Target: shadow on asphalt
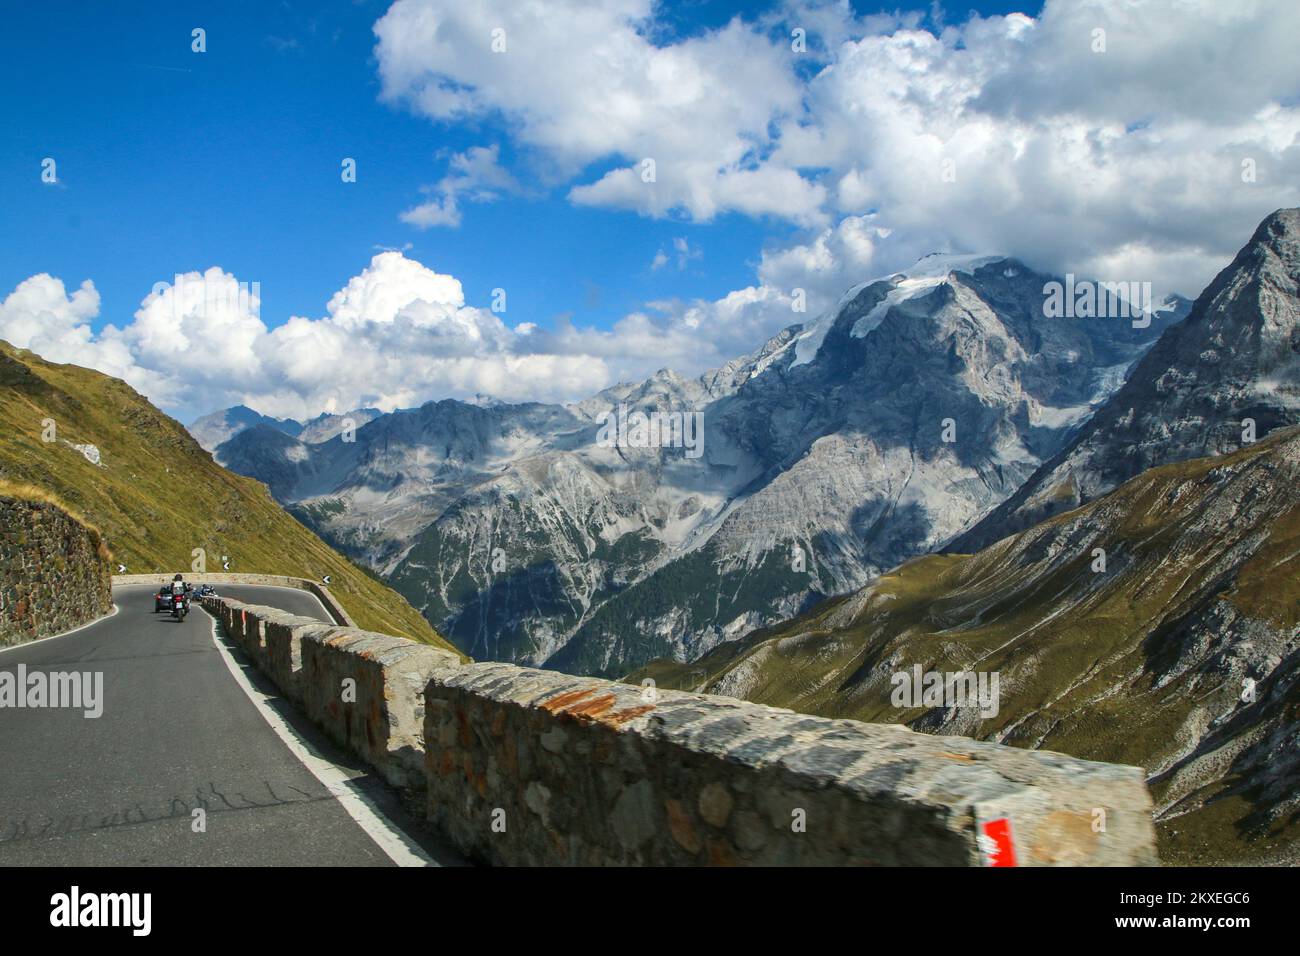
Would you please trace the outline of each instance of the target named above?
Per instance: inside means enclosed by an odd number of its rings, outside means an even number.
[[[43,814],[15,819],[0,820],[0,849],[41,839],[63,837],[83,833],[98,833],[120,829],[162,824],[178,820],[190,821],[193,809],[202,808],[209,818],[224,814],[266,809],[293,804],[306,804],[333,800],[333,796],[311,796],[292,786],[264,779],[265,795],[259,793],[251,796],[241,791],[231,792],[210,780],[205,787],[196,787],[192,796],[174,795],[158,807],[147,807],[140,802],[110,813],[82,813],[78,815],[65,814],[56,819]]]
[[[212,654],[217,653],[216,648],[207,648],[174,650],[161,653],[104,656],[91,653],[74,657],[44,659],[37,664],[28,664],[28,671],[36,670],[47,671],[62,665],[116,662],[153,659],[163,657],[175,657]],[[0,670],[10,669],[1,666]]]

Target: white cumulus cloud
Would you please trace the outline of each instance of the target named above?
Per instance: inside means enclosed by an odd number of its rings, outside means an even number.
[[[549,331],[527,322],[509,328],[494,311],[466,304],[461,283],[393,250],[381,253],[329,299],[322,317],[293,316],[272,328],[263,320],[257,288],[216,267],[184,274],[149,291],[127,324],[96,327],[100,298],[90,280],[69,293],[62,280],[43,274],[25,280],[0,303],[0,337],[56,362],[72,362],[120,377],[184,421],[215,409],[242,403],[270,415],[300,417],[364,406],[389,410],[435,399],[489,394],[505,400],[563,401],[585,397],[616,381],[641,378],[664,366],[697,373],[754,347],[767,333],[793,320],[788,297],[768,287],[736,291],[717,302],[664,303],[628,316],[606,330],[560,322]],[[686,241],[674,244],[674,253],[689,260],[696,252]]]
[[[801,87],[789,68],[791,54],[786,45],[736,20],[718,30],[669,44],[655,44],[650,34],[657,6],[649,0],[576,0],[552,3],[484,2],[471,4],[439,0],[398,0],[374,26],[383,95],[440,122],[503,116],[522,144],[548,158],[550,176],[571,177],[593,162],[608,162],[614,166],[595,180],[574,185],[569,194],[575,202],[627,208],[659,216],[680,209],[703,221],[730,210],[820,223],[824,188],[763,158],[772,147],[774,123],[801,110]],[[427,215],[439,223],[452,218],[444,197]],[[645,176],[645,160],[654,161],[654,177]]]
[[[503,193],[517,193],[523,188],[499,162],[499,146],[474,147],[450,157],[448,173],[436,186],[426,190],[434,198],[402,212],[399,218],[422,229],[437,226],[458,227],[462,219],[460,204],[463,197],[472,202],[482,203],[495,201]]]
[[[788,255],[768,250],[763,262],[793,285],[815,287],[837,271],[824,260],[835,255],[849,284],[862,279],[863,252],[834,239],[865,216],[891,236],[870,259],[883,271],[896,270],[928,251],[998,252],[1019,256],[1046,270],[1149,280],[1166,291],[1197,292],[1269,210],[1300,203],[1300,63],[1292,48],[1300,29],[1300,5],[1290,0],[1047,0],[1041,15],[971,16],[958,23],[921,12],[859,18],[843,0],[791,0],[762,16],[680,36],[651,0],[459,3],[454,0],[398,0],[374,26],[382,94],[440,122],[498,120],[577,203],[706,221],[726,213],[782,219],[806,230]],[[809,256],[813,273],[793,283],[785,267]],[[445,198],[427,211],[431,222],[451,217]],[[797,29],[807,38],[802,53],[791,38]],[[505,45],[494,53],[494,29]]]

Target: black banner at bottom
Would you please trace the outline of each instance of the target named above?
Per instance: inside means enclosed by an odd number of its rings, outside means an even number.
[[[0,871],[6,941],[16,944],[30,937],[77,937],[80,942],[254,943],[275,942],[344,944],[441,933],[477,933],[495,945],[515,934],[531,942],[577,933],[647,934],[681,941],[724,929],[728,949],[749,941],[770,947],[774,925],[797,924],[823,946],[841,939],[854,946],[899,932],[914,938],[920,926],[940,944],[945,933],[977,946],[1029,932],[1058,942],[1143,935],[1184,940],[1193,934],[1230,945],[1257,930],[1276,933],[1293,924],[1297,885],[1295,869],[1058,869],[1020,870],[892,869],[620,870],[466,869],[118,869],[9,869]]]

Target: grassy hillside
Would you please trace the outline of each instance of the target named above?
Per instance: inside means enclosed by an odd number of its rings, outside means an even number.
[[[113,556],[102,538],[102,533],[94,525],[68,505],[49,489],[25,482],[14,481],[0,476],[0,496],[40,504],[48,504],[66,513],[69,517],[90,529],[100,539],[99,548],[102,557],[107,561]]]
[[[101,531],[114,557],[132,573],[191,571],[193,549],[206,550],[208,571],[220,571],[222,555],[230,557],[230,571],[284,574],[315,579],[331,574],[330,589],[360,626],[451,648],[401,596],[339,554],[281,509],[261,483],[230,473],[215,463],[179,423],[160,412],[124,382],[81,367],[48,363],[32,353],[0,341],[0,479],[36,486]],[[75,446],[89,445],[99,450],[98,465]]]
[[[1096,501],[996,543],[974,555],[931,555],[906,564],[850,596],[833,600],[786,624],[718,648],[691,665],[659,661],[629,676],[633,682],[651,676],[662,686],[712,691],[820,715],[902,723],[927,731],[959,734],[1146,767],[1156,804],[1162,859],[1179,863],[1300,862],[1300,429],[1290,428],[1236,453],[1152,469]],[[974,708],[895,708],[890,677],[917,664],[927,671],[998,672],[1001,712],[985,719]],[[1105,550],[1106,570],[1094,570],[1096,548]]]

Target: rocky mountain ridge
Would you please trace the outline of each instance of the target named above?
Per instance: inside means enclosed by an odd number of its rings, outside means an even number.
[[[665,369],[643,382],[618,385],[573,406],[441,402],[379,416],[357,429],[353,443],[336,436],[314,445],[268,427],[248,427],[216,449],[228,467],[266,481],[278,498],[331,542],[380,571],[468,654],[588,673],[617,674],[658,655],[689,659],[756,626],[780,620],[830,594],[848,591],[900,561],[939,546],[997,505],[1061,446],[1179,311],[1177,305],[1143,329],[1121,320],[1061,320],[1044,316],[1043,289],[1050,279],[1009,258],[932,256],[905,273],[861,284],[820,321],[788,327],[751,354],[692,380]],[[621,406],[632,411],[701,414],[705,426],[702,455],[691,459],[683,448],[601,443],[601,422]]]
[[[1266,218],[1246,246],[1198,298],[1185,322],[1170,327],[1084,427],[1014,495],[947,550],[905,563],[867,585],[794,619],[718,647],[693,663],[657,661],[628,678],[719,693],[829,716],[907,723],[912,727],[1144,766],[1156,797],[1162,860],[1186,863],[1300,863],[1300,758],[1300,406],[1300,210],[1282,210]],[[926,673],[998,675],[1003,698],[990,714],[946,700],[898,702],[892,692],[899,674],[917,666]]]
[[[258,427],[268,428],[310,444],[324,442],[348,427],[357,428],[381,414],[377,408],[362,408],[341,414],[323,413],[303,423],[293,419],[279,419],[264,415],[244,405],[239,405],[201,417],[189,425],[188,430],[205,450],[212,452],[245,430]]]
[[[1261,438],[1277,428],[1300,422],[1300,209],[1282,209],[1265,218],[1247,244],[1196,300],[1186,321],[1169,330],[1133,370],[1124,386],[1090,419],[1064,449],[1043,464],[1015,494],[949,547],[956,551],[972,551],[1054,513],[1077,507],[1156,464],[1221,453],[1239,447],[1245,435]]]

